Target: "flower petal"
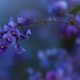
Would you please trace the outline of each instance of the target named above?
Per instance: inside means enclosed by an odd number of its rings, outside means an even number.
[[[13,36],[9,33],[7,33],[2,36],[3,39],[8,39],[6,38],[11,37]]]
[[[14,21],[10,21],[8,24],[9,26],[14,27],[16,26],[16,23]]]
[[[12,16],[9,20],[9,21],[13,21],[13,20]]]
[[[22,23],[26,22],[26,19],[19,17],[17,17],[17,21],[18,23]]]
[[[20,32],[17,28],[15,29],[16,35],[19,39],[20,36]]]
[[[4,30],[7,31],[8,31],[9,27],[8,25],[4,25]]]

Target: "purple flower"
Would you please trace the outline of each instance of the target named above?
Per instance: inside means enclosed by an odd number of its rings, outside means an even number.
[[[13,20],[12,16],[9,21],[11,21],[7,24],[11,27],[16,27],[17,25]]]
[[[26,19],[19,17],[18,16],[17,21],[18,23],[22,24],[26,22]]]
[[[21,54],[27,51],[19,45],[21,44],[16,43],[14,46],[15,49],[18,49],[18,54]]]
[[[25,39],[26,36],[29,41],[29,37],[31,36],[31,30],[29,29],[25,32],[23,33],[25,34],[21,34],[21,41],[24,41]]]
[[[9,21],[13,21],[13,17],[12,16],[9,20]]]
[[[75,43],[76,41],[76,44],[80,45],[80,38],[78,38],[80,37],[76,38]]]
[[[72,25],[68,25],[64,24],[66,25],[62,24],[62,28],[61,26],[59,30],[58,33],[59,31],[59,36],[62,38],[68,37],[66,38],[71,37],[74,35],[79,34],[79,30],[74,26]]]
[[[55,1],[53,4],[48,6],[48,13],[51,14],[58,16],[63,15],[64,15],[64,11],[66,11],[68,7],[68,3],[65,1]]]
[[[7,33],[3,35],[2,38],[7,41],[5,42],[11,46],[13,46],[14,45],[16,41],[15,37],[14,37],[9,33]]]
[[[35,71],[34,70],[33,68],[28,68],[27,70],[30,75],[33,75]]]
[[[0,41],[0,51],[1,53],[5,53],[5,51],[7,47],[5,43],[1,43]]]
[[[66,30],[67,32],[71,32],[71,33],[75,34],[79,31],[78,30],[75,26],[71,25],[69,26],[67,26]]]
[[[47,72],[46,77],[47,80],[55,80],[56,78],[56,73],[52,70],[51,70]]]
[[[26,33],[27,40],[28,38],[29,40],[29,38],[31,35],[31,30],[29,28]]]
[[[17,25],[13,20],[13,18],[11,17],[8,24],[4,25],[4,30],[7,31],[10,29],[8,28],[16,27]]]
[[[4,25],[4,31],[8,31],[10,27],[8,25]]]
[[[17,20],[18,23],[22,26],[26,26],[28,22],[27,21],[25,18],[18,17]]]
[[[19,17],[18,16],[17,21],[21,26],[26,26],[31,24],[33,22],[30,20],[28,20],[24,18]]]
[[[25,39],[25,35],[22,34],[21,37],[21,41],[24,41]]]
[[[18,50],[18,54],[21,54],[27,51],[18,44],[18,48],[17,46]]]
[[[20,31],[16,28],[9,28],[8,32],[11,33],[15,38],[17,36],[19,39],[20,33]]]
[[[43,51],[41,49],[38,53],[38,57],[39,59],[44,61],[47,60],[47,57],[45,56]]]

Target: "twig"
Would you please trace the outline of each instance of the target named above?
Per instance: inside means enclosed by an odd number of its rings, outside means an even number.
[[[52,23],[61,23],[72,24],[70,22],[66,22],[60,21],[43,21],[41,22],[37,22],[29,25],[25,27],[23,27],[23,29],[21,31],[26,28],[31,27],[35,25],[40,24]]]
[[[74,25],[75,22],[76,14],[74,14],[73,23]]]

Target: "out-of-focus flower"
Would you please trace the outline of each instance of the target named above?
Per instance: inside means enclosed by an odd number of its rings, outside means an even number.
[[[46,56],[45,56],[43,51],[41,49],[38,53],[38,58],[42,60],[46,60],[47,59]]]
[[[22,47],[21,47],[19,43],[16,43],[14,46],[14,48],[18,50],[18,54],[22,54],[23,53],[27,51]]]
[[[14,38],[10,33],[7,33],[5,34],[1,37],[5,40],[6,40],[7,45],[13,46],[16,42],[15,36]]]
[[[66,11],[68,7],[68,5],[67,1],[56,1],[52,4],[54,5],[49,5],[48,9],[48,13],[51,14],[58,16],[63,14],[65,10]]]
[[[51,70],[47,72],[46,75],[46,79],[49,80],[55,80],[56,78],[56,73],[52,70]]]
[[[35,71],[33,70],[35,69],[29,68],[27,70],[30,75],[33,75]]]
[[[42,77],[42,73],[31,68],[26,69],[28,70],[29,76],[28,80],[43,80]]]
[[[78,38],[80,37],[76,38],[75,43],[79,45],[80,45],[80,38]]]
[[[5,43],[3,42],[1,43],[0,41],[0,51],[1,53],[5,53],[5,51],[7,47]]]
[[[66,31],[67,34],[68,32],[72,34],[77,34],[78,30],[75,26],[71,25],[69,26],[67,26]]]
[[[17,17],[17,21],[19,25],[19,26],[23,26],[24,27],[31,24],[33,21],[29,19],[20,17]]]
[[[75,35],[78,35],[79,33],[79,31],[75,26],[71,25],[65,25],[63,23],[60,29],[58,29],[58,31],[60,38],[67,38],[71,37]]]
[[[50,50],[48,48],[46,51],[46,55],[49,56],[53,56],[57,55],[58,51],[58,49],[56,48],[54,48]]]
[[[56,80],[63,80],[64,73],[63,69],[60,69],[60,67],[57,71]]]
[[[27,20],[21,17],[17,17],[17,22],[21,24],[24,24]]]

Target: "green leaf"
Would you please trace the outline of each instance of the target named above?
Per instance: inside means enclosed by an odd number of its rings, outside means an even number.
[[[80,4],[77,6],[68,13],[71,14],[75,14],[75,16],[80,9]]]

